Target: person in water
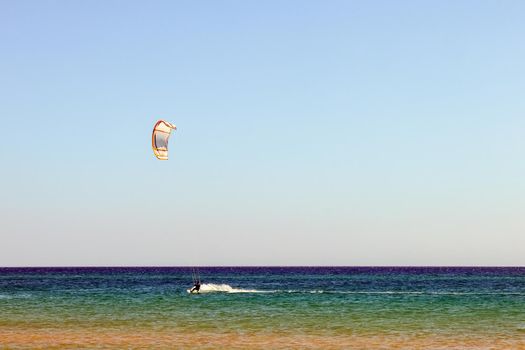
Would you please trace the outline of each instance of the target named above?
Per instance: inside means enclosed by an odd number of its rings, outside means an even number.
[[[200,289],[201,283],[200,285],[200,281],[196,281],[194,285],[190,291],[190,293],[196,292],[198,293]]]

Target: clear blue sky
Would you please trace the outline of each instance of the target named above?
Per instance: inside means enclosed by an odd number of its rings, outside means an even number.
[[[0,266],[54,265],[525,265],[525,1],[8,1],[0,1],[0,241]],[[166,119],[180,128],[170,139],[170,161],[156,161],[150,147],[150,130],[157,119]]]

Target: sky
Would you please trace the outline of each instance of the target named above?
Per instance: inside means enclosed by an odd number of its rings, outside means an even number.
[[[0,266],[397,265],[525,265],[525,26],[523,1],[96,1],[0,1]],[[151,151],[151,130],[158,118],[168,120],[179,127],[170,140],[169,161],[158,161]]]

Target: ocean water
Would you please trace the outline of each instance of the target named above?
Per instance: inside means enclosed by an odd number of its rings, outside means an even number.
[[[443,349],[525,349],[525,267],[484,268],[472,267],[202,267],[198,269],[203,283],[200,294],[188,294],[187,289],[192,287],[192,269],[185,267],[141,267],[109,268],[0,268],[0,348],[198,348],[262,348]]]

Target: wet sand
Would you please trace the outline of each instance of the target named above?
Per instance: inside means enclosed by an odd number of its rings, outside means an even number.
[[[224,348],[235,349],[375,349],[472,349],[525,350],[525,334],[506,335],[479,335],[393,334],[355,334],[341,335],[305,334],[288,332],[284,333],[226,332],[191,331],[175,329],[149,330],[136,329],[110,330],[97,328],[85,329],[69,329],[41,328],[29,329],[0,327],[0,348],[9,349],[68,349],[91,348],[117,349],[121,348],[144,349],[164,349],[168,348],[207,349]]]

